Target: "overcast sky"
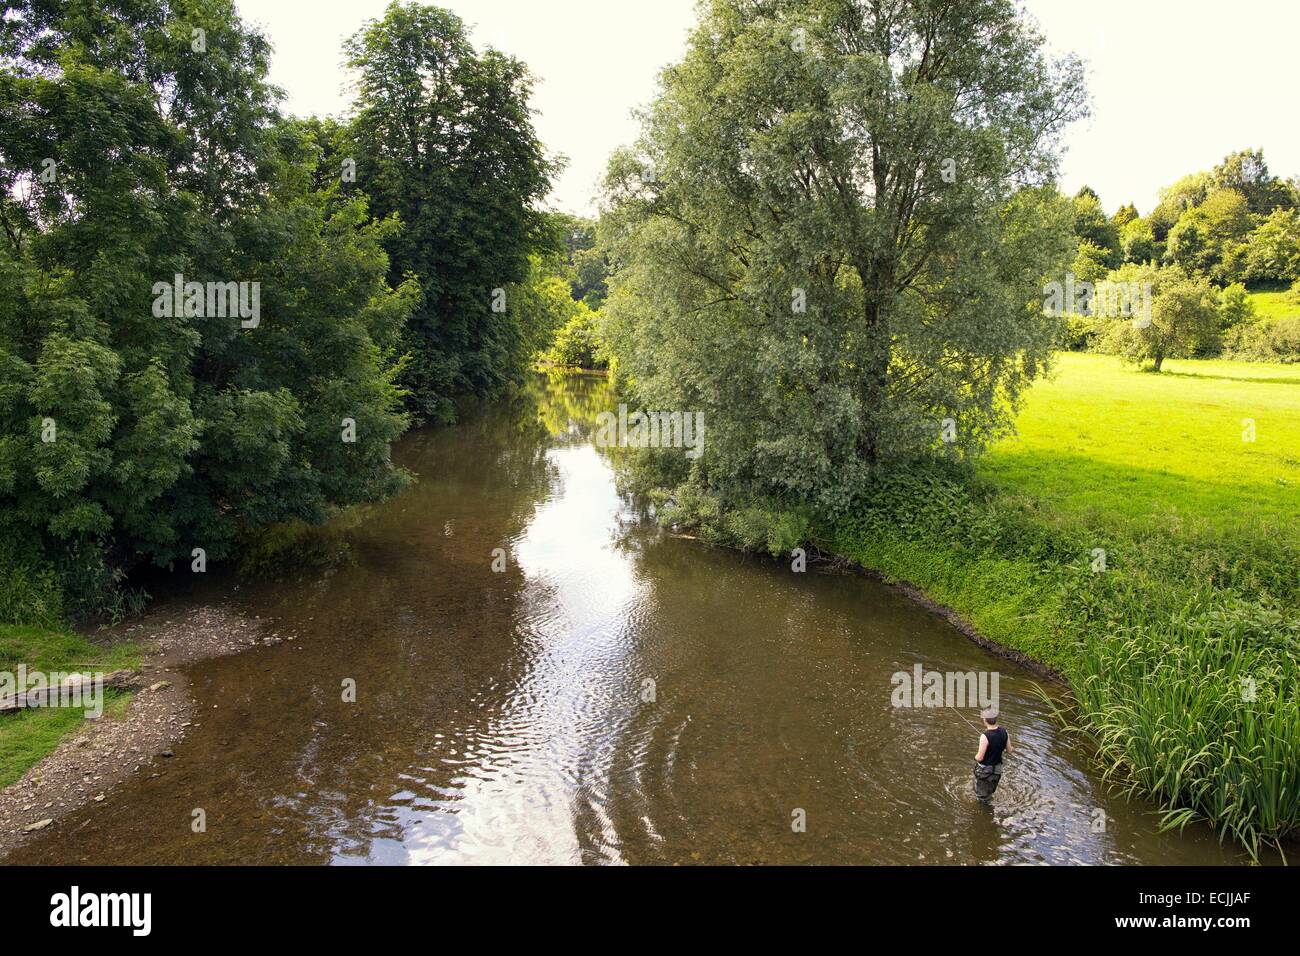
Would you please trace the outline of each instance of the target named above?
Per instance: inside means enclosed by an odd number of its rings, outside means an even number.
[[[1025,0],[1055,50],[1076,52],[1089,62],[1093,115],[1067,134],[1061,186],[1070,193],[1086,182],[1099,192],[1109,212],[1122,202],[1134,201],[1144,214],[1153,206],[1159,188],[1192,171],[1209,168],[1231,150],[1261,146],[1274,174],[1300,175],[1300,126],[1298,122],[1295,39],[1300,33],[1300,2],[1279,0]],[[630,110],[652,98],[658,69],[680,57],[694,14],[694,0],[439,0],[473,26],[475,42],[491,44],[524,60],[538,79],[534,100],[538,133],[551,151],[567,156],[568,166],[550,198],[554,207],[587,214],[594,210],[595,187],[610,151],[636,138]],[[388,0],[235,0],[243,19],[262,27],[275,47],[270,78],[286,92],[286,109],[297,114],[342,114],[347,107],[340,53],[342,40],[384,9]]]

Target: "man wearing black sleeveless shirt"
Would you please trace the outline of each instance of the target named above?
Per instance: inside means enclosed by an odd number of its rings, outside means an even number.
[[[990,708],[980,713],[986,730],[981,735],[976,758],[974,786],[977,797],[982,801],[989,800],[997,788],[1003,769],[1002,763],[1004,753],[1012,752],[1007,731],[997,725],[998,715],[996,709]]]

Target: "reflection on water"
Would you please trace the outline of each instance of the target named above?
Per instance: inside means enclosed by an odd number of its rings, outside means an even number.
[[[299,638],[193,668],[198,724],[175,752],[11,857],[11,862],[658,863],[1239,863],[1204,829],[1159,835],[1150,809],[1109,798],[1083,754],[1060,736],[1031,687],[1032,676],[984,652],[945,624],[881,585],[855,577],[791,573],[786,565],[715,550],[657,533],[618,495],[607,455],[589,444],[594,416],[615,403],[602,378],[539,379],[532,396],[473,416],[455,428],[411,434],[394,456],[421,479],[401,497],[353,516],[347,531],[357,561],[337,572],[242,587],[220,598]],[[890,675],[918,664],[937,672],[999,670],[1002,713],[1017,749],[991,807],[979,806],[971,791],[974,710],[892,708]],[[190,831],[194,808],[207,811],[207,833]],[[356,680],[358,702],[343,703],[341,685]],[[806,815],[806,833],[791,829],[796,810]],[[498,547],[507,554],[504,571],[491,569]]]

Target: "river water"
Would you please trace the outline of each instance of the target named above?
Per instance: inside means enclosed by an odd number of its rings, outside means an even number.
[[[1205,827],[1161,834],[1152,807],[1109,796],[1085,752],[1060,732],[1034,690],[1035,676],[977,647],[950,626],[883,585],[856,576],[793,572],[789,564],[717,550],[660,532],[619,494],[608,456],[591,442],[593,415],[615,401],[603,379],[580,376],[539,380],[528,397],[474,414],[453,428],[412,432],[394,450],[394,459],[419,477],[401,497],[353,512],[333,533],[350,545],[352,562],[329,571],[289,568],[277,579],[216,587],[207,596],[296,639],[193,666],[196,722],[174,752],[40,836],[5,862],[178,863],[603,863],[920,864],[1071,863],[1214,864],[1243,862]],[[1015,752],[990,807],[973,799],[971,775],[977,709],[893,707],[894,673],[924,671],[997,673],[1000,704]],[[206,832],[192,829],[196,809],[204,810]],[[343,700],[347,681],[356,681],[356,702]]]

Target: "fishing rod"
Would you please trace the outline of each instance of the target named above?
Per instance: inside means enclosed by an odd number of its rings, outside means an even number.
[[[956,708],[951,705],[945,705],[950,709],[969,726],[978,733],[982,733],[983,732],[962,715]]]

